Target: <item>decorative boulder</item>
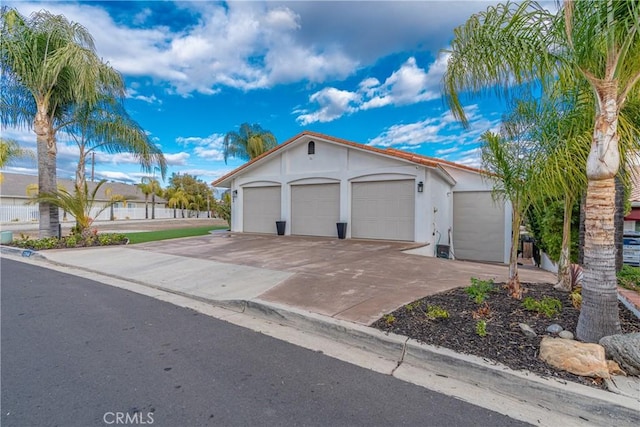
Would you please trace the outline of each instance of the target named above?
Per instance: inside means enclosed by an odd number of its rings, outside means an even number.
[[[607,360],[607,363],[610,375],[617,375],[626,376],[626,372],[624,372],[616,362],[612,360]]]
[[[562,330],[558,335],[559,337],[564,339],[573,340],[574,338],[574,336],[572,332],[566,330]]]
[[[535,331],[528,325],[524,323],[518,323],[519,327],[523,334],[528,338],[535,338],[537,335]]]
[[[609,369],[606,361],[604,348],[598,344],[586,343],[559,338],[544,337],[541,342],[539,358],[553,367],[573,373],[577,375],[592,377],[609,378]]]
[[[640,333],[632,333],[630,334],[620,334],[604,337],[600,340],[600,344],[604,347],[607,357],[617,362],[619,365],[627,374],[636,376],[640,375]]]
[[[561,332],[563,330],[562,326],[561,326],[557,324],[550,324],[546,329],[546,331],[553,334],[557,334]]]

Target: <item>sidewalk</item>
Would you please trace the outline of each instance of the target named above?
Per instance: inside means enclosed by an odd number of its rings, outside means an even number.
[[[2,255],[47,268],[61,268],[72,274],[87,276],[111,285],[117,280],[120,286],[136,292],[158,295],[166,293],[233,310],[247,316],[266,320],[258,330],[282,328],[282,324],[291,327],[317,342],[327,339],[348,346],[346,352],[364,351],[395,366],[387,373],[397,377],[471,402],[525,421],[541,425],[602,425],[631,426],[640,424],[640,396],[636,399],[572,383],[563,383],[524,372],[517,372],[472,356],[458,354],[447,349],[424,345],[401,336],[386,334],[355,322],[318,313],[297,306],[264,299],[264,295],[271,295],[285,283],[294,281],[296,273],[268,267],[235,264],[213,260],[210,252],[203,253],[201,258],[162,253],[151,246],[142,245],[135,249],[131,247],[112,247],[48,251],[25,257],[19,249],[2,247]],[[330,304],[333,296],[325,294],[323,303]],[[172,245],[186,244],[188,239],[178,239]],[[233,316],[223,315],[225,320],[233,321]],[[211,246],[212,240],[204,240]]]

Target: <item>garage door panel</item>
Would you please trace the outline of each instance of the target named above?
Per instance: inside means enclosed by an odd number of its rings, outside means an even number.
[[[414,219],[415,215],[414,180],[403,180],[401,181],[365,182],[352,184],[352,227],[351,236],[357,238],[365,238],[414,241],[415,237]]]
[[[504,204],[494,202],[490,192],[464,192],[462,193],[454,193],[453,202],[454,219],[453,224],[453,245],[456,258],[462,259],[482,261],[504,262],[505,220]]]
[[[295,235],[324,236],[332,237],[337,235],[336,223],[340,221],[340,184],[336,183],[333,184],[295,185],[291,187],[291,233]]]
[[[271,233],[276,233],[276,227],[275,222],[281,220],[281,190],[280,186],[272,186],[268,187],[243,188],[243,230],[246,232]]]

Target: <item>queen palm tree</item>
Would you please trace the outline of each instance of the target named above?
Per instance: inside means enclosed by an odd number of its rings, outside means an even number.
[[[619,117],[627,99],[637,97],[640,89],[640,3],[636,0],[609,0],[596,2],[585,0],[563,1],[555,13],[545,9],[535,2],[526,0],[520,3],[501,4],[473,16],[462,26],[456,29],[444,78],[445,95],[454,115],[467,123],[460,96],[465,91],[476,93],[494,91],[500,95],[511,96],[524,88],[541,87],[544,92],[558,82],[573,87],[582,82],[590,87],[595,105],[595,120],[586,168],[587,184],[585,221],[586,233],[584,252],[583,302],[576,334],[581,340],[595,342],[604,336],[619,332],[615,267],[614,216],[615,178],[621,163],[618,128]]]
[[[188,206],[189,202],[189,198],[187,193],[181,188],[172,188],[168,190],[168,206],[174,209],[174,218],[176,218],[176,208],[180,208],[181,212],[182,218],[186,218],[185,217],[184,209]]]
[[[45,193],[52,193],[56,191],[57,146],[54,122],[62,117],[63,110],[74,104],[95,102],[100,94],[108,93],[118,96],[124,96],[124,85],[120,74],[103,62],[96,54],[92,38],[88,31],[79,24],[68,21],[65,17],[42,10],[33,14],[27,19],[11,8],[3,7],[0,14],[2,19],[0,66],[3,72],[3,99],[0,117],[3,125],[32,127],[36,135],[39,178],[39,189]],[[41,237],[57,235],[59,223],[58,209],[44,199],[39,206],[40,215],[39,232]]]
[[[540,155],[529,179],[528,190],[531,194],[532,204],[539,213],[549,211],[550,203],[561,202],[563,206],[563,231],[561,248],[558,263],[558,288],[569,291],[572,287],[570,269],[571,227],[573,206],[586,187],[586,178],[584,170],[589,148],[590,131],[592,127],[592,108],[587,108],[576,100],[583,94],[579,90],[575,94],[557,93],[537,99],[519,100],[516,107],[511,114],[512,120],[526,125],[528,129],[527,138],[535,144]]]
[[[110,153],[128,153],[132,155],[138,160],[145,171],[151,171],[156,163],[163,177],[166,175],[166,161],[160,149],[150,141],[147,134],[128,114],[121,103],[112,96],[102,95],[95,104],[86,102],[76,105],[67,112],[60,128],[64,130],[70,135],[77,145],[79,150],[79,158],[76,170],[76,188],[82,189],[86,180],[85,166],[87,157],[96,151],[104,151]]]
[[[227,133],[224,139],[223,152],[225,163],[229,157],[234,157],[246,160],[252,159],[277,146],[277,141],[274,135],[270,131],[264,130],[259,124],[253,124],[243,123],[238,132],[232,131]]]
[[[484,170],[488,172],[486,176],[494,182],[493,198],[505,201],[509,200],[511,207],[511,226],[512,230],[510,251],[508,288],[511,296],[518,299],[522,299],[522,290],[519,278],[517,262],[517,253],[520,235],[520,228],[525,213],[529,208],[532,202],[530,187],[531,183],[530,178],[538,162],[536,158],[538,154],[527,137],[527,133],[522,129],[516,131],[512,126],[509,130],[509,122],[504,122],[500,134],[489,132],[484,133],[481,137],[482,143],[482,163]]]
[[[137,185],[145,197],[145,219],[148,219],[148,199],[151,195],[152,211],[152,219],[155,219],[155,197],[162,195],[162,189],[159,182],[155,178],[145,177],[141,180],[143,181]]]

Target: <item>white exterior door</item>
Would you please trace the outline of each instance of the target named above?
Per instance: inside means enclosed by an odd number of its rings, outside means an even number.
[[[459,192],[453,194],[453,244],[454,254],[457,259],[483,261],[504,262],[505,228],[505,217],[504,204],[500,202],[494,203],[490,192]]]
[[[276,221],[281,220],[281,186],[271,186],[267,187],[243,188],[243,232],[270,233],[276,234]]]
[[[340,220],[340,184],[336,183],[330,184],[296,185],[291,186],[291,234],[296,235],[322,236],[333,237],[337,235],[336,223]]]
[[[415,180],[400,180],[398,181],[359,182],[352,183],[351,237],[356,238],[364,238],[390,240],[398,240],[415,241]]]

